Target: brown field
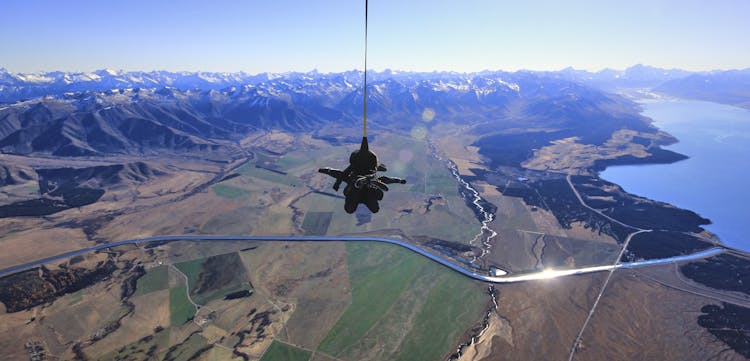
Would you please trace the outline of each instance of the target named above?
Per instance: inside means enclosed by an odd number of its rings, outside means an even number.
[[[481,157],[478,152],[478,148],[467,144],[473,144],[479,137],[464,133],[456,134],[456,125],[448,126],[443,126],[436,126],[433,130],[437,135],[433,137],[434,144],[440,153],[447,156],[454,161],[459,170],[460,174],[470,176],[475,175],[470,168],[481,169],[487,169],[483,163]]]
[[[207,182],[222,170],[215,163],[183,159],[167,159],[143,157],[111,157],[104,161],[100,159],[64,159],[38,158],[2,155],[0,159],[24,167],[80,167],[144,161],[153,169],[161,171],[165,175],[140,183],[123,183],[107,188],[105,194],[98,202],[83,207],[70,209],[43,217],[17,217],[0,219],[0,247],[6,250],[0,257],[0,267],[6,267],[92,245],[91,238],[109,240],[119,240],[167,231],[183,231],[192,226],[183,224],[192,214],[175,214],[175,210],[184,210],[189,207],[175,205],[175,201],[187,195],[197,186]]]
[[[287,322],[286,327],[287,332],[285,338],[288,343],[311,349],[315,349],[325,336],[328,330],[332,327],[349,304],[349,300],[345,298],[343,299],[310,297],[304,297],[296,300],[297,304],[294,312]]]
[[[744,360],[745,358],[728,348],[697,323],[701,307],[708,304],[717,304],[719,301],[666,287],[630,270],[622,270],[615,273],[598,307],[583,336],[582,346],[576,353],[574,360],[642,360],[659,359],[682,360]]]
[[[82,231],[77,229],[43,228],[25,230],[5,235],[0,238],[0,246],[3,250],[0,254],[0,268],[4,268],[34,260],[55,255],[72,250],[88,247],[92,244],[85,240],[86,238]]]
[[[494,360],[498,359],[519,360],[559,360],[566,359],[572,345],[604,280],[605,273],[593,274],[534,282],[528,282],[498,286],[499,295],[498,300],[499,307],[493,319],[500,323],[492,324],[493,332],[488,332],[480,343],[471,353],[480,357],[466,359],[481,360]]]
[[[121,327],[115,332],[90,346],[85,348],[85,353],[91,357],[99,357],[103,355],[132,343],[146,336],[153,334],[153,330],[158,326],[167,327],[169,324],[169,290],[162,290],[149,293],[145,295],[132,298],[131,301],[135,306],[135,310],[134,314],[123,319]]]
[[[487,265],[494,265],[507,271],[528,271],[552,267],[557,268],[572,268],[578,266],[587,266],[613,262],[619,247],[612,237],[585,228],[579,223],[573,223],[570,229],[562,229],[552,212],[526,205],[521,198],[504,196],[494,186],[480,181],[475,187],[486,200],[498,207],[494,220],[489,224],[499,235],[493,239],[493,246],[486,259]]]
[[[630,155],[639,158],[646,158],[649,154],[643,145],[632,143],[633,136],[656,140],[660,138],[658,134],[647,134],[625,129],[614,132],[611,137],[603,146],[577,143],[578,138],[574,137],[553,141],[553,144],[534,151],[534,156],[522,164],[523,168],[545,171],[570,174],[589,174],[588,169],[593,166],[594,162],[601,159],[612,159],[626,155]]]
[[[41,306],[28,311],[0,315],[1,323],[3,327],[0,336],[0,343],[6,355],[23,355],[28,358],[20,340],[39,339],[44,340],[48,350],[54,354],[63,354],[68,351],[72,343],[79,339],[88,337],[96,330],[102,327],[112,319],[119,311],[119,288],[113,287],[106,283],[100,283],[84,291],[80,301],[70,304],[74,295],[68,295],[59,299],[48,307]],[[28,322],[33,318],[40,321]]]

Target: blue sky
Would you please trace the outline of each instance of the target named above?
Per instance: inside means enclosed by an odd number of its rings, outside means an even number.
[[[609,1],[391,0],[370,0],[369,66],[375,69],[477,71],[487,69],[515,70],[520,69],[553,70],[571,66],[581,69],[597,70],[607,67],[620,69],[639,63],[662,67],[702,70],[750,67],[750,1],[638,0]],[[60,70],[69,71],[88,71],[105,68],[132,70],[246,71],[250,73],[318,70],[328,72],[362,68],[364,0],[171,1],[141,0],[114,1],[4,0],[0,6],[0,66],[15,72]]]

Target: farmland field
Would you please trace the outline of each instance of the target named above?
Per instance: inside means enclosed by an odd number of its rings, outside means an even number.
[[[219,184],[212,187],[213,192],[217,195],[221,197],[232,199],[236,199],[249,194],[249,191],[239,188],[228,185]]]
[[[262,357],[260,361],[304,361],[309,360],[311,353],[308,351],[303,350],[278,341],[273,341]]]
[[[313,235],[318,236],[326,234],[332,218],[332,212],[308,212],[305,216],[302,227],[305,231],[305,235]]]
[[[180,286],[169,289],[169,294],[170,306],[170,325],[181,325],[190,320],[196,311],[194,306],[188,300],[185,286]]]
[[[168,266],[163,265],[147,270],[145,275],[138,279],[136,291],[133,296],[137,296],[160,290],[168,288]]]
[[[387,354],[378,354],[384,358],[392,358],[398,355],[401,359],[436,359],[449,351],[449,340],[461,336],[454,331],[468,328],[482,316],[479,311],[486,302],[486,296],[478,283],[469,280],[428,260],[397,247],[379,244],[346,244],[352,293],[352,302],[338,321],[318,347],[324,353],[347,359],[356,359],[369,353],[374,342],[391,346]],[[414,325],[402,325],[406,331],[392,330],[400,326],[405,318],[413,318]]]

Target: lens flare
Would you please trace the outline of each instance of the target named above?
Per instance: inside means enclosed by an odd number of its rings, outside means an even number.
[[[395,161],[393,164],[388,167],[389,171],[393,172],[395,174],[402,174],[408,171],[407,164],[403,162],[399,161]]]
[[[401,150],[398,156],[400,161],[404,163],[406,163],[410,162],[413,158],[414,154],[409,150]]]
[[[422,140],[425,139],[425,138],[427,134],[427,130],[423,127],[419,126],[415,126],[411,131],[411,136],[416,139]]]
[[[561,274],[561,272],[557,270],[550,269],[546,269],[539,275],[539,279],[549,279],[557,277]]]
[[[422,120],[425,122],[429,122],[433,120],[436,114],[434,110],[431,108],[425,108],[422,114]]]

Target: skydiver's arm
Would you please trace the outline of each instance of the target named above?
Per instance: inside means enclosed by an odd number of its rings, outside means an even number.
[[[338,179],[343,176],[343,172],[341,170],[335,169],[328,167],[324,167],[326,168],[320,168],[317,172],[322,173],[328,175],[334,178]]]
[[[392,184],[396,183],[405,184],[407,180],[403,179],[394,177],[382,176],[378,178],[379,181],[385,184]]]
[[[351,165],[350,165],[341,172],[333,186],[333,190],[338,191],[341,183],[344,179],[349,177],[351,172]]]

